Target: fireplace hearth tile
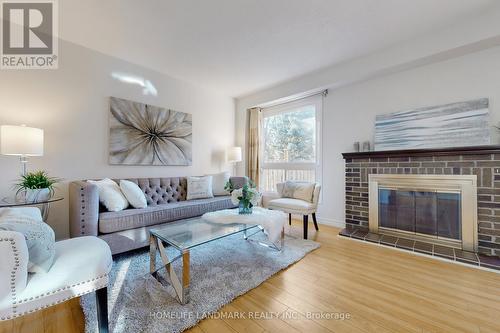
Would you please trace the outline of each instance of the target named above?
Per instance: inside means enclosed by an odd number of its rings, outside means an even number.
[[[368,233],[367,231],[360,229],[357,230],[357,231],[351,234],[351,237],[358,239],[364,240],[366,236]]]
[[[454,249],[455,253],[455,257],[457,261],[468,263],[476,265],[479,265],[479,260],[477,254],[472,252],[465,251],[457,249]]]
[[[407,251],[421,253],[426,255],[439,257],[473,266],[477,266],[500,271],[500,257],[493,257],[443,246],[425,242],[385,235],[368,232],[366,228],[350,226],[343,229],[339,232],[340,236],[351,238],[372,243],[376,243],[384,246],[395,247]]]
[[[433,245],[434,244],[417,241],[416,240],[414,247],[414,251],[417,252],[427,254],[433,254]]]
[[[434,255],[437,256],[451,259],[455,259],[454,250],[453,248],[443,246],[439,245],[434,245]]]
[[[342,229],[339,233],[339,235],[347,237],[350,237],[353,231],[354,230],[350,230],[347,228]]]
[[[414,248],[415,241],[413,240],[402,238],[398,238],[398,240],[396,244],[396,247],[409,250],[413,250]]]
[[[386,245],[391,246],[395,246],[396,243],[398,239],[397,237],[386,235],[382,235],[382,237],[380,241],[380,243]]]
[[[365,238],[365,240],[370,242],[379,243],[382,236],[378,234],[372,233],[368,233]]]

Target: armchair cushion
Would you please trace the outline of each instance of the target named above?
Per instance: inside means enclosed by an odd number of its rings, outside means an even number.
[[[0,210],[0,230],[7,231],[14,231],[23,234],[25,239],[29,254],[28,268],[28,272],[35,273],[48,271],[52,265],[55,252],[55,235],[50,226],[43,222],[38,208],[31,208],[39,212],[36,213],[25,208],[4,208]]]
[[[268,202],[268,208],[271,209],[280,210],[289,213],[303,214],[304,215],[312,213],[316,211],[316,207],[313,203],[304,201],[299,199],[285,198],[281,198],[277,199],[273,199]]]

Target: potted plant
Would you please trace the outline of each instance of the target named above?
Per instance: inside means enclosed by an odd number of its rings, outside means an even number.
[[[53,196],[55,189],[55,184],[60,180],[57,178],[51,177],[44,171],[33,171],[21,176],[21,178],[17,184],[15,184],[16,192],[16,196],[23,191],[25,194],[25,200],[30,203],[40,202],[45,201],[49,199]]]
[[[231,199],[233,204],[238,205],[239,210],[239,214],[252,214],[252,207],[256,205],[260,202],[261,194],[257,190],[255,185],[251,180],[240,189],[234,189],[233,185],[230,181],[226,184],[225,189],[231,193]]]

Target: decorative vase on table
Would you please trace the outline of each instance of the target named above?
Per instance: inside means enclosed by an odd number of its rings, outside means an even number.
[[[26,199],[25,197],[26,202],[31,203],[41,202],[46,201],[50,198],[51,194],[49,189],[48,188],[44,188],[42,189],[27,189],[26,192]]]
[[[233,190],[230,184],[225,187],[230,188],[232,204],[238,205],[238,213],[243,215],[244,214],[252,214],[252,207],[258,205],[260,201],[261,196],[260,194],[252,183],[246,184],[240,189]]]

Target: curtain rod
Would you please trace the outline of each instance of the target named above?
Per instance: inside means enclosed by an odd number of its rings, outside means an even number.
[[[272,102],[264,103],[256,106],[254,107],[264,108],[268,108],[277,106],[285,104],[314,96],[319,95],[323,95],[325,98],[328,94],[328,89],[324,89],[324,90],[308,93],[302,94],[298,94],[283,98],[278,99]]]

